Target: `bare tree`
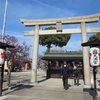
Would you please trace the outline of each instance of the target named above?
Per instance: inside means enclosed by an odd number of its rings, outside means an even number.
[[[10,85],[10,80],[12,67],[16,67],[16,64],[20,65],[21,64],[20,59],[21,58],[15,59],[18,57],[22,56],[24,58],[25,57],[27,57],[27,59],[25,59],[25,61],[31,60],[29,58],[29,51],[31,46],[29,46],[25,43],[27,42],[23,42],[21,46],[18,42],[18,39],[16,37],[8,35],[5,35],[4,38],[4,42],[15,47],[16,48],[6,48],[6,56],[8,71],[7,73],[8,77],[8,88]],[[22,60],[23,63],[24,61],[24,60],[23,58]]]

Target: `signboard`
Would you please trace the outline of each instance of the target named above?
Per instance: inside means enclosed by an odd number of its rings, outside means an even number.
[[[89,54],[90,60],[90,65],[93,66],[99,66],[100,64],[100,52],[99,48],[95,47],[91,47],[93,48],[90,48],[90,56]]]

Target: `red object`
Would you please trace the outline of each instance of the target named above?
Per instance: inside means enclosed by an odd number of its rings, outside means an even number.
[[[90,52],[89,55],[90,60],[92,55]]]
[[[100,60],[100,53],[98,55]]]
[[[3,60],[5,56],[5,52],[4,52],[0,54],[1,58],[3,58]]]

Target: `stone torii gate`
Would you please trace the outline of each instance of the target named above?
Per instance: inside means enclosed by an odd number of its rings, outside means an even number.
[[[29,36],[29,35],[32,36],[34,35],[34,43],[32,63],[31,79],[31,83],[33,83],[37,81],[37,61],[38,51],[39,39],[39,35],[56,34],[70,34],[81,33],[82,35],[82,43],[87,42],[87,33],[100,32],[100,28],[88,28],[86,27],[86,23],[91,23],[98,22],[100,18],[100,13],[98,14],[90,15],[86,16],[72,17],[66,18],[62,18],[46,19],[34,20],[20,19],[21,22],[26,26],[31,27],[35,27],[35,30],[29,31],[30,32],[25,32],[24,35]],[[84,84],[86,85],[90,85],[90,67],[89,62],[88,47],[82,47],[83,51],[83,57],[84,73]],[[66,29],[61,30],[61,28],[59,28],[59,25],[57,30],[40,30],[40,26],[49,25],[57,25],[57,23],[61,25],[62,24],[80,24],[80,28]]]

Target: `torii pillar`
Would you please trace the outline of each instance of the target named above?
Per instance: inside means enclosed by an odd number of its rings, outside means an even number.
[[[34,48],[32,58],[33,58],[32,63],[31,76],[31,83],[38,81],[37,80],[37,63],[38,51],[39,37],[39,25],[35,25],[35,29],[34,40]]]
[[[26,26],[35,26],[35,31],[26,32],[26,35],[34,35],[34,49],[33,54],[32,65],[31,78],[31,82],[33,83],[37,81],[37,63],[38,49],[39,39],[39,35],[55,34],[67,34],[82,33],[82,43],[87,42],[87,32],[91,32],[89,33],[96,32],[100,32],[100,29],[94,28],[86,28],[86,23],[89,23],[98,22],[100,17],[100,13],[98,14],[97,14],[86,16],[73,17],[71,18],[72,17],[68,18],[63,18],[47,19],[33,20],[21,19],[21,22]],[[39,26],[48,25],[54,25],[58,23],[59,22],[63,24],[81,24],[81,28],[72,29],[68,29],[61,31],[63,32],[58,32],[55,30],[39,30]],[[88,47],[83,47],[83,63],[84,67],[83,65],[84,69],[84,84],[86,85],[90,85],[91,81],[90,83],[90,67],[89,62]]]
[[[83,49],[83,60],[84,66],[83,64],[84,68],[84,81],[85,85],[89,85],[90,83],[90,73],[89,75],[90,71],[89,58],[88,47],[82,47]],[[88,39],[87,38],[86,25],[86,23],[84,22],[81,23],[82,37],[82,43],[87,42]]]

